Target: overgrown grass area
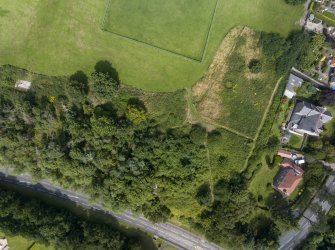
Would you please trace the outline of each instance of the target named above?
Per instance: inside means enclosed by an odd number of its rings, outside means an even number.
[[[207,42],[207,38],[211,27],[215,8],[218,0],[212,0],[208,1],[202,0],[189,0],[183,1],[175,0],[171,0],[160,2],[153,0],[146,1],[144,5],[142,0],[111,0],[106,9],[106,22],[103,29],[121,37],[128,38],[141,43],[169,52],[201,61],[205,48]]]
[[[220,179],[224,179],[228,180],[233,173],[235,172],[239,173],[243,171],[250,153],[252,141],[227,131],[223,129],[219,129],[214,132],[209,134],[208,139],[208,147],[210,155],[210,160],[211,170],[213,178],[214,183]]]
[[[41,1],[37,0],[24,0],[20,1],[2,0],[0,4],[1,15],[0,20],[1,33],[0,40],[0,64],[12,64],[32,71],[49,75],[68,75],[78,70],[82,70],[87,73],[92,72],[96,62],[103,59],[111,61],[119,72],[120,78],[124,83],[149,91],[170,91],[192,86],[206,71],[222,40],[233,27],[246,25],[261,31],[270,32],[277,32],[284,36],[288,35],[290,31],[298,27],[296,23],[303,12],[303,5],[293,6],[285,4],[284,0],[243,0],[239,1],[219,0],[208,42],[203,63],[197,63],[145,45],[115,36],[101,29],[101,24],[105,11],[106,5],[105,1],[78,0]],[[161,26],[157,24],[162,15],[167,16],[168,10],[152,13],[152,23],[139,23],[141,32],[124,23],[123,28],[129,29],[129,34],[135,36],[142,32],[146,35],[156,33],[158,27],[164,27],[161,31],[166,42],[171,44],[176,50],[181,51],[185,48],[197,51],[196,39],[188,39],[198,34],[208,25],[207,14],[213,10],[212,3],[201,9],[199,23],[194,21],[193,13],[198,19],[199,9],[206,1],[197,1],[188,5],[185,13],[185,6],[174,6],[177,11],[173,12],[173,19],[183,23],[177,23]],[[125,15],[122,19],[112,18],[110,25],[115,25],[117,20],[121,21],[126,18],[128,23],[132,24],[147,20],[138,11],[136,15]],[[125,9],[132,1],[118,1],[120,8]],[[146,1],[147,6],[142,7],[149,11],[154,1]],[[168,6],[177,1],[164,1],[163,6]],[[204,20],[205,24],[199,28],[200,20]],[[144,28],[151,32],[143,32]]]
[[[228,69],[222,81],[223,88],[222,95],[223,110],[220,119],[220,123],[244,133],[252,137],[256,134],[261,122],[270,97],[278,81],[278,77],[275,73],[275,65],[273,61],[264,56],[257,46],[257,40],[258,33],[254,34],[247,34],[236,39],[237,45],[228,60]],[[260,68],[258,72],[253,71],[251,64],[254,61],[259,62]]]
[[[254,138],[260,126],[271,96],[278,82],[279,78],[275,71],[275,61],[264,54],[259,43],[260,33],[247,28],[235,28],[224,40],[219,49],[210,68],[205,75],[193,88],[193,96],[194,102],[198,111],[204,119],[226,127],[241,133],[247,137]]]

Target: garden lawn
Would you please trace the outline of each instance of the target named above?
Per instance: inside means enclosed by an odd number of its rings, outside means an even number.
[[[261,31],[272,32],[278,32],[286,37],[292,29],[299,28],[296,24],[303,12],[303,6],[292,6],[285,4],[283,0],[242,0],[238,1],[224,0],[219,0],[203,62],[198,63],[140,43],[121,38],[102,30],[101,26],[105,11],[106,5],[105,1],[79,0],[52,0],[48,1],[34,0],[24,0],[20,1],[2,0],[0,4],[0,64],[10,64],[48,75],[69,75],[78,70],[82,70],[88,73],[92,72],[96,62],[103,59],[110,61],[119,72],[120,77],[123,82],[145,90],[156,91],[169,91],[192,86],[206,71],[221,41],[233,27],[246,25]],[[111,21],[122,22],[123,29],[128,28],[127,35],[138,36],[139,32],[135,32],[134,23],[143,21],[141,32],[145,29],[146,36],[154,40],[155,44],[173,48],[174,50],[198,53],[199,45],[203,39],[205,31],[208,25],[208,15],[213,9],[213,1],[201,9],[200,15],[205,24],[199,26],[199,22],[195,22],[193,15],[199,15],[199,10],[205,1],[183,1],[189,5],[185,13],[185,6],[176,6],[176,1],[168,0],[161,5],[160,15],[152,15],[152,22],[144,23],[148,19],[141,16],[139,12],[126,16],[129,26],[120,19],[110,19],[109,25],[114,25]],[[158,23],[171,15],[182,23],[169,25]],[[145,10],[159,10],[157,4],[153,5],[155,1],[145,1]],[[130,4],[135,5],[131,0],[121,2],[125,5],[119,7],[124,9]],[[161,31],[164,35],[158,40],[158,27],[163,27]],[[200,37],[194,39],[194,34]],[[174,13],[169,14],[168,9]]]
[[[261,167],[256,173],[254,177],[251,181],[249,185],[249,191],[255,195],[255,197],[259,197],[261,196],[263,201],[265,201],[270,193],[273,191],[272,184],[274,178],[280,169],[279,166],[274,166],[273,168],[269,168],[266,162],[264,157],[262,157],[262,163]]]

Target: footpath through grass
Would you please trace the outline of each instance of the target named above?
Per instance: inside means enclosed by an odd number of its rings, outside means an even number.
[[[0,44],[0,64],[10,64],[48,75],[69,75],[81,69],[87,73],[92,72],[95,63],[103,59],[111,62],[118,71],[121,79],[125,83],[145,90],[156,91],[169,91],[192,86],[204,73],[207,69],[222,40],[231,29],[236,26],[249,26],[257,30],[269,32],[277,32],[285,36],[293,29],[297,28],[296,24],[303,12],[303,6],[293,6],[285,4],[284,0],[243,0],[239,1],[219,0],[203,62],[198,63],[178,57],[157,49],[114,36],[101,29],[101,23],[104,16],[106,5],[105,1],[77,0],[68,1],[64,0],[53,1],[25,0],[20,1],[2,0],[0,4],[0,25],[1,29]],[[175,50],[196,53],[203,45],[203,38],[208,26],[208,15],[213,9],[212,1],[199,11],[201,6],[204,6],[205,1],[197,0],[196,4],[186,1],[188,8],[176,5],[176,1],[169,0],[164,2],[159,15],[153,13],[151,20],[142,17],[140,10],[131,15],[126,15],[127,23],[123,23],[124,18],[112,18],[109,25],[122,24],[122,31],[133,37],[139,36],[136,27],[140,27],[148,39],[152,39],[157,43],[165,43],[164,46],[172,46]],[[158,10],[159,6],[152,1],[146,1],[145,14],[150,10]],[[175,23],[168,25],[163,21],[170,20],[170,13],[163,6],[172,7]],[[134,1],[123,1],[119,8],[125,9],[128,5],[135,6]],[[193,15],[200,15],[199,22],[195,22]],[[205,23],[199,25],[200,20]],[[158,32],[159,27],[163,28]]]

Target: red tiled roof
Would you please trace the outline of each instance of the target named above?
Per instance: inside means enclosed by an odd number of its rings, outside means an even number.
[[[284,179],[283,179],[279,185],[280,186],[275,187],[275,189],[276,189],[287,196],[290,196],[294,191],[302,180],[302,175],[297,175],[297,174],[293,169],[289,169],[289,170],[286,174]]]
[[[286,158],[285,157],[281,164],[281,170],[276,177],[275,181],[273,185],[274,188],[286,196],[290,196],[294,191],[302,180],[302,176],[304,172],[300,167],[293,163],[290,159]]]
[[[301,176],[304,172],[300,167],[295,164],[290,160],[286,158],[285,157],[281,164],[281,166],[288,168],[287,167],[294,169],[292,170],[295,170],[300,173]]]
[[[277,154],[282,157],[285,158],[291,158],[292,153],[289,151],[282,149],[280,149]]]

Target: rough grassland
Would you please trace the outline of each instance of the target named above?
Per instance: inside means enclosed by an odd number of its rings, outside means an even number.
[[[251,150],[252,141],[234,134],[225,130],[221,129],[208,135],[208,147],[210,154],[210,160],[211,168],[213,179],[213,183],[217,182],[220,179],[229,179],[230,175],[234,172],[242,172]]]
[[[208,45],[203,63],[198,63],[166,53],[156,49],[123,39],[101,30],[101,23],[105,10],[105,1],[79,0],[23,0],[19,1],[3,0],[0,3],[0,28],[1,32],[0,41],[0,64],[10,64],[25,68],[35,72],[51,75],[69,75],[80,69],[91,73],[96,62],[103,59],[111,61],[118,71],[123,82],[146,90],[161,91],[169,91],[191,86],[199,79],[207,69],[222,40],[229,31],[237,25],[246,25],[259,30],[270,32],[278,32],[285,36],[296,27],[296,23],[303,11],[302,6],[293,7],[285,4],[283,0],[242,0],[238,1],[226,0],[219,0]],[[175,18],[185,14],[177,12]],[[178,35],[170,37],[174,41]],[[190,4],[190,8],[196,8]],[[165,33],[171,33],[170,29]],[[131,19],[131,15],[126,17]]]
[[[205,75],[192,89],[194,106],[203,121],[219,126],[223,126],[243,134],[248,138],[254,138],[262,120],[271,95],[278,81],[278,77],[275,73],[275,62],[264,55],[258,44],[259,38],[259,33],[247,28],[241,28],[239,27],[234,29],[226,36],[218,50],[211,65]],[[250,61],[257,59],[262,63],[262,69],[260,73],[252,73],[248,67]]]
[[[217,0],[170,0],[166,1],[148,0],[144,5],[142,0],[111,0],[106,11],[106,22],[104,28],[108,31],[158,48],[201,61],[207,40],[207,36],[211,27],[212,19]]]

